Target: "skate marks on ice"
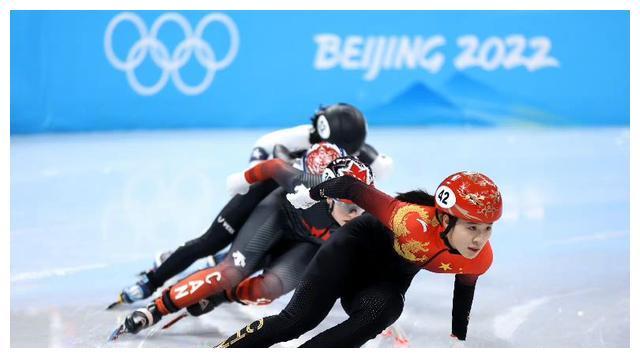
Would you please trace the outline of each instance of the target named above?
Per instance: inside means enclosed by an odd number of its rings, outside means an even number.
[[[227,198],[224,188],[225,173],[241,170],[246,162],[246,151],[263,132],[204,131],[183,133],[179,132],[12,137],[11,145],[11,347],[87,347],[106,346],[106,337],[135,306],[124,306],[122,311],[108,312],[103,309],[125,284],[132,282],[132,274],[146,267],[150,253],[172,247],[201,232]],[[396,173],[382,187],[390,192],[422,183],[428,188],[437,184],[436,174],[460,168],[483,168],[497,175],[513,210],[497,229],[494,266],[477,288],[466,347],[625,347],[629,345],[629,129],[598,129],[561,131],[497,130],[467,132],[409,128],[372,131],[371,143],[387,143],[383,150],[396,160]],[[281,310],[289,299],[284,297],[269,308],[226,305],[201,318],[186,318],[167,330],[125,338],[116,345],[135,347],[206,347],[217,343],[255,319]],[[398,322],[406,332],[413,347],[449,347],[452,277],[444,277],[440,286],[435,275],[420,274],[426,278],[410,287],[404,312]],[[425,152],[449,143],[467,143],[450,148],[456,165],[435,160],[430,166],[416,167],[412,143],[426,144]],[[331,312],[326,322],[332,325],[345,319],[340,308]],[[557,296],[588,288],[600,289],[562,298]],[[481,158],[467,154],[480,147],[487,150]],[[211,153],[225,153],[224,160],[211,161]],[[522,242],[531,246],[523,253]],[[109,267],[91,267],[105,262]],[[256,314],[244,315],[245,309]],[[296,346],[294,341],[281,344]],[[500,144],[487,147],[487,142]]]
[[[516,330],[520,328],[530,317],[537,310],[543,306],[548,304],[553,301],[559,301],[566,297],[583,295],[599,291],[594,289],[588,289],[566,294],[551,296],[547,296],[528,300],[523,303],[509,307],[505,312],[495,317],[493,321],[493,331],[496,337],[508,341],[512,339]],[[584,311],[579,310],[575,313],[580,317],[584,315]],[[562,313],[562,309],[559,307],[559,313]],[[555,302],[556,305],[560,303]]]
[[[31,272],[25,272],[17,274],[11,277],[11,283],[15,283],[25,281],[37,280],[46,279],[58,276],[58,277],[71,275],[79,272],[88,271],[105,268],[106,268],[110,265],[104,264],[89,264],[91,265],[86,265],[70,267],[57,268],[39,271]]]
[[[286,305],[290,299],[292,292],[269,305],[262,306],[227,304],[218,307],[212,312],[206,315],[198,317],[187,316],[168,329],[162,329],[163,325],[173,319],[176,315],[170,315],[148,330],[143,331],[136,335],[124,335],[116,341],[101,345],[107,347],[188,347],[209,348],[215,346],[248,324],[263,317],[278,314]],[[296,339],[274,345],[277,348],[293,348],[299,346],[314,336],[339,323],[348,318],[342,309],[338,301],[320,325]],[[403,347],[407,344],[398,343],[394,336],[380,334],[379,336],[367,343],[366,347]],[[404,331],[396,324],[395,331],[405,335]],[[118,318],[118,322],[122,321],[124,315]],[[129,313],[132,309],[123,312]],[[113,330],[115,326],[108,328]]]
[[[42,308],[30,308],[12,311],[10,316],[11,322],[11,348],[27,347],[31,348],[50,347],[100,347],[110,332],[106,333],[105,327],[116,324],[113,314],[105,311],[102,307],[95,306],[91,307],[83,306],[51,306]]]
[[[217,307],[212,313],[199,317],[188,317],[181,320],[167,330],[161,327],[174,318],[176,314],[165,317],[156,325],[135,335],[122,335],[117,341],[107,342],[107,337],[123,321],[127,314],[138,308],[146,306],[148,302],[142,301],[135,304],[123,306],[107,311],[102,303],[93,305],[61,306],[52,306],[45,308],[28,308],[11,311],[11,348],[30,347],[76,347],[131,348],[150,347],[154,348],[185,347],[208,348],[216,345],[249,323],[264,316],[276,314],[283,309],[290,297],[275,302],[268,306],[244,306],[237,304],[228,304]],[[321,331],[346,319],[338,305],[331,313],[324,324],[300,338],[301,342],[291,341],[275,346],[286,347],[295,347]]]
[[[562,294],[540,297],[509,307],[493,319],[492,326],[494,335],[516,347],[629,347],[630,338],[628,309],[629,305],[628,294],[625,296],[607,288],[593,288]]]
[[[468,348],[503,347],[629,347],[629,294],[627,290],[616,285],[581,288],[565,288],[546,293],[535,287],[528,288],[519,286],[498,288],[489,282],[479,287],[480,291],[471,313],[468,335],[463,345]],[[453,342],[447,337],[451,327],[450,314],[451,304],[448,290],[435,291],[439,286],[439,282],[431,282],[431,287],[425,285],[412,287],[415,291],[410,293],[405,310],[397,322],[406,332],[411,347],[440,348],[451,347]],[[419,297],[430,297],[429,302],[417,300]],[[376,347],[368,343],[365,347]]]
[[[195,318],[189,317],[167,330],[162,330],[162,324],[169,321],[172,316],[166,318],[158,324],[135,335],[124,335],[114,342],[107,342],[107,337],[124,319],[137,306],[129,306],[118,311],[106,311],[102,305],[76,307],[54,307],[40,310],[30,309],[11,313],[11,348],[28,347],[123,347],[131,348],[142,347],[210,347],[229,336],[233,328],[242,324],[238,318],[234,319],[222,310],[212,317],[231,326],[225,330],[219,329],[216,324],[212,324],[210,319]]]
[[[550,301],[550,297],[543,297],[536,299],[530,300],[523,304],[511,307],[507,312],[496,317],[493,322],[494,328],[494,334],[499,338],[505,340],[511,339],[514,333],[528,318],[530,314],[540,306],[545,304]]]

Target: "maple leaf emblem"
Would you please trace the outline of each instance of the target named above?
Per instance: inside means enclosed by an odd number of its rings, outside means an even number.
[[[356,164],[355,163],[351,163],[351,165],[349,169],[349,175],[350,175],[356,178],[365,183],[367,183],[367,176],[368,172],[366,168],[362,168]]]

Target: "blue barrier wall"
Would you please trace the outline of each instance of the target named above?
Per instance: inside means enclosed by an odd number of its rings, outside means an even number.
[[[629,11],[184,11],[176,12],[154,11],[125,12],[113,11],[11,11],[11,133],[106,130],[150,128],[287,126],[305,122],[318,105],[342,101],[361,107],[373,125],[469,125],[476,126],[531,125],[561,126],[574,125],[629,125]]]

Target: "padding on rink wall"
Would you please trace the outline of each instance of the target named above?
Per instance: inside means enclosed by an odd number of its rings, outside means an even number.
[[[361,107],[371,125],[428,126],[629,126],[630,80],[630,19],[628,11],[214,11],[11,11],[11,44],[11,134],[54,132],[176,128],[281,127],[305,123],[319,105],[342,101]]]

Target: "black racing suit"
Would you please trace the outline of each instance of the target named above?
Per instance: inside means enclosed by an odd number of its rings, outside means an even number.
[[[300,347],[359,347],[367,341],[373,338],[397,319],[403,310],[405,293],[413,278],[420,268],[402,259],[393,249],[393,234],[379,221],[368,213],[351,221],[334,233],[331,240],[320,249],[308,266],[290,302],[280,314],[268,317],[250,324],[223,342],[219,347],[268,347],[276,343],[291,340],[314,328],[324,319],[338,298],[349,317],[346,321],[321,333],[305,343]]]

